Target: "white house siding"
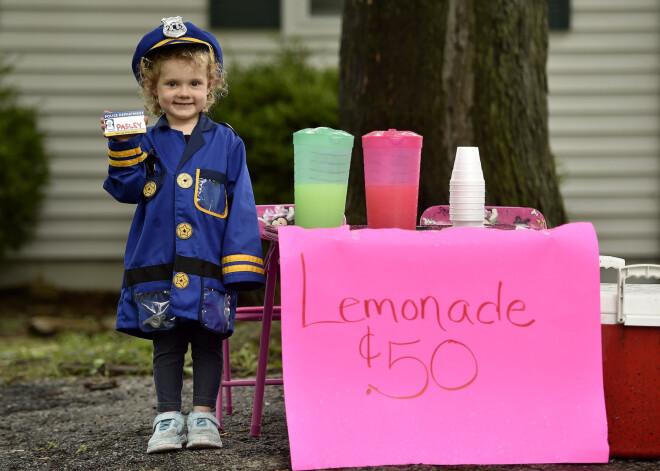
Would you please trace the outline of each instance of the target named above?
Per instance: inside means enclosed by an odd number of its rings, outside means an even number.
[[[660,259],[660,0],[572,0],[571,30],[567,32],[554,32],[550,34],[548,69],[549,88],[550,140],[562,177],[562,191],[571,221],[591,221],[597,230],[601,254],[621,256],[631,261],[651,262]]]
[[[10,261],[0,274],[0,285],[5,286],[38,280],[67,288],[94,289],[117,289],[121,282],[123,252],[134,207],[117,203],[101,187],[107,171],[107,147],[101,134],[99,118],[104,109],[117,110],[143,109],[130,63],[134,49],[144,33],[159,25],[161,18],[179,15],[203,27],[208,25],[206,0],[111,0],[0,0],[0,53],[6,54],[14,69],[7,82],[19,89],[22,102],[37,107],[50,156],[51,180],[34,240]]]
[[[106,147],[98,125],[102,109],[123,110],[143,108],[130,69],[130,59],[138,39],[164,17],[180,15],[202,27],[208,27],[207,0],[111,0],[0,0],[0,53],[5,53],[15,68],[8,81],[20,90],[22,102],[38,107],[51,156],[51,181],[35,240],[18,253],[0,273],[0,287],[40,280],[65,288],[90,289],[116,289],[121,282],[123,249],[134,207],[114,202],[101,187],[107,168]],[[660,131],[660,81],[660,0],[572,0],[571,31],[551,34],[548,70],[551,143],[563,180],[562,189],[571,221],[593,221],[598,233],[602,253],[649,262],[660,257]],[[302,7],[304,0],[282,0],[282,31],[217,30],[229,72],[233,63],[249,64],[278,50],[280,37],[301,37],[317,66],[336,66],[338,62],[340,24],[338,18],[311,18]]]

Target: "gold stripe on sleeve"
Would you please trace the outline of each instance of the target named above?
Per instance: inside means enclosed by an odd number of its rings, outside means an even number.
[[[108,153],[109,157],[117,159],[118,158],[122,158],[140,155],[144,152],[141,149],[141,147],[136,147],[138,148],[135,148],[123,151],[114,151],[108,150]]]
[[[140,156],[134,159],[126,160],[115,160],[109,157],[109,165],[117,167],[124,167],[131,166],[137,164],[141,162],[147,158],[147,154],[143,152]]]
[[[223,276],[227,274],[238,272],[252,272],[264,275],[265,272],[264,269],[253,265],[232,265],[222,269],[222,274]]]
[[[221,264],[224,265],[228,263],[237,262],[249,262],[261,265],[263,265],[263,259],[261,258],[249,255],[232,255],[230,256],[226,256],[221,259]]]

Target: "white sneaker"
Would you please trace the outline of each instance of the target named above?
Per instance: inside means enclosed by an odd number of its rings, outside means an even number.
[[[184,432],[185,420],[183,416],[180,412],[166,412],[157,415],[153,423],[153,428],[154,432],[148,443],[147,453],[155,453],[181,449],[187,438]]]
[[[191,412],[188,416],[187,420],[188,440],[187,448],[191,449],[210,448],[221,448],[222,444],[218,430],[219,422],[215,415],[210,412]]]

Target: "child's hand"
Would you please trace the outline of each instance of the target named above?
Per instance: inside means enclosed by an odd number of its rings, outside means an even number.
[[[117,141],[125,141],[136,136],[138,134],[126,134],[122,135],[112,136],[111,138]],[[100,119],[101,127],[101,129],[104,133],[105,129],[105,121],[103,117],[103,115]],[[144,117],[145,124],[148,124],[148,117],[146,114]],[[111,113],[110,112],[109,110],[104,110],[103,114]]]

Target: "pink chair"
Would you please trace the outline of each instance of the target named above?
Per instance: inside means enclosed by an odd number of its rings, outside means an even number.
[[[489,226],[494,226],[498,225],[503,226],[500,228],[516,229],[520,228],[527,229],[543,230],[547,229],[546,221],[543,215],[537,210],[533,208],[519,207],[485,206],[484,215],[484,225]],[[420,217],[420,226],[450,226],[449,205],[439,205],[427,208]]]
[[[226,398],[225,412],[230,415],[233,411],[231,388],[239,386],[255,386],[250,435],[255,436],[260,435],[263,406],[264,389],[266,385],[282,385],[284,381],[280,378],[266,378],[272,320],[280,321],[281,317],[281,306],[274,306],[275,291],[279,268],[279,246],[277,242],[272,240],[264,260],[266,275],[266,286],[263,306],[245,307],[237,308],[235,321],[258,321],[262,322],[256,379],[252,380],[232,380],[229,343],[229,339],[223,340],[223,351],[224,373],[216,404],[216,415],[222,428],[223,390]],[[294,205],[289,203],[284,205],[257,205],[257,213],[261,235],[263,239],[265,227],[269,225],[289,225],[294,223]]]

